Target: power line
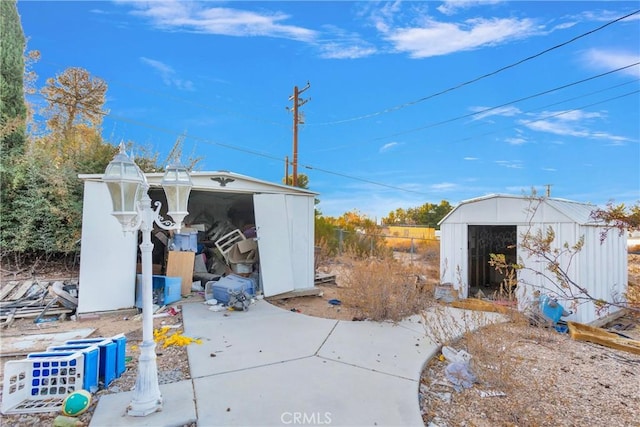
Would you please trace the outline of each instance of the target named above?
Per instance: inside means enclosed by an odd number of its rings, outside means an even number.
[[[529,110],[522,111],[522,114],[526,114],[572,101],[597,94],[633,83],[638,82],[640,79],[634,79],[632,80],[603,89],[578,96],[566,99]],[[504,130],[509,130],[513,129],[513,126],[507,126],[502,128],[493,130],[479,134],[458,139],[451,141],[452,142],[461,142],[475,139],[481,137],[498,133]],[[546,118],[536,119],[536,121],[543,120]],[[590,107],[601,102],[593,104],[589,104]],[[575,111],[575,108],[568,111]],[[579,107],[583,109],[587,107]]]
[[[173,130],[150,124],[129,119],[124,117],[108,114],[111,118],[139,126],[149,128],[161,132],[174,135],[181,135],[187,138],[207,144],[217,146],[258,156],[279,162],[283,161],[281,157],[234,145],[217,142],[206,138],[190,134],[182,133]],[[363,182],[382,187],[423,195],[428,195],[427,193],[410,190],[400,187],[386,184],[342,173],[314,167],[315,166],[301,164],[300,166],[306,169],[313,170],[358,181]]]
[[[550,89],[503,103],[502,104],[490,107],[477,111],[454,117],[407,130],[398,132],[384,136],[372,138],[358,143],[361,144],[390,138],[405,134],[436,127],[453,122],[485,113],[507,106],[544,95],[593,80],[636,66],[640,65],[640,61],[632,64],[602,73],[583,79],[569,83]],[[571,98],[577,99],[583,96]],[[487,134],[496,133],[492,131]],[[597,91],[589,94],[597,93]],[[569,100],[564,100],[563,103]],[[335,147],[340,148],[345,146]],[[627,82],[623,84],[631,83]]]
[[[636,66],[640,65],[640,61],[632,64],[590,77],[540,92],[501,104],[496,106],[490,107],[474,112],[430,124],[404,131],[394,133],[386,136],[373,138],[371,141],[385,139],[434,127],[482,114],[520,102],[538,97],[589,81]]]
[[[217,142],[206,138],[169,129],[143,122],[116,115],[110,113],[106,113],[110,118],[143,127],[155,130],[166,134],[177,135],[207,144],[242,152],[280,162],[283,162],[282,158],[274,155],[235,145]],[[341,177],[399,191],[421,195],[430,195],[428,193],[412,190],[375,181],[339,172],[317,167],[311,165],[301,164],[300,166],[306,169],[313,170],[323,173]],[[640,90],[631,92],[594,103],[541,118],[528,122],[532,123],[554,117],[569,113],[573,111],[608,102],[638,93]]]
[[[365,119],[388,113],[399,110],[403,108],[417,104],[453,91],[477,82],[534,59],[552,51],[558,49],[603,29],[611,25],[634,15],[640,13],[640,9],[633,12],[606,23],[596,28],[574,37],[569,40],[556,45],[508,65],[475,78],[430,95],[392,107],[372,113],[341,120],[319,123],[311,123],[310,126],[318,126],[339,124],[354,121]]]
[[[629,96],[640,93],[640,89],[634,91],[623,94],[603,100],[571,109],[563,111],[539,118],[534,120],[526,121],[523,123],[528,124],[533,123],[549,119],[550,118],[556,117],[580,110],[598,105]]]

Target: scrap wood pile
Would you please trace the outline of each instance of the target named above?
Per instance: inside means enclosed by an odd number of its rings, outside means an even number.
[[[4,283],[0,289],[0,319],[3,327],[9,326],[14,319],[27,318],[34,318],[34,322],[39,322],[45,316],[72,314],[76,309],[78,304],[77,293],[77,285],[67,285],[60,281],[49,282],[45,281],[25,280],[27,281],[12,281]]]

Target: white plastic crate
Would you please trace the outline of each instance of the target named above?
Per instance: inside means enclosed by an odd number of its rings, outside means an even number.
[[[4,377],[1,409],[4,414],[48,412],[61,410],[63,399],[70,393],[82,389],[84,377],[84,355],[80,352],[73,353],[53,353],[39,357],[6,362],[4,368]]]

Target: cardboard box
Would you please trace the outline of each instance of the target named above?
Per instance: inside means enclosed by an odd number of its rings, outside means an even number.
[[[239,242],[235,244],[227,254],[227,259],[230,264],[251,264],[257,261],[258,250],[257,249],[257,243],[253,239],[248,239]]]
[[[240,241],[235,245],[237,245],[240,252],[244,254],[252,250],[257,250],[257,244],[256,240],[252,239],[247,239],[245,240]]]

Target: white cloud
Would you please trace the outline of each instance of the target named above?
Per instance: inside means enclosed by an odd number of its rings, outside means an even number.
[[[530,120],[520,120],[519,124],[523,125],[534,131],[549,133],[557,135],[600,140],[607,140],[615,145],[619,145],[632,140],[631,138],[591,129],[595,122],[606,118],[605,112],[588,112],[580,110],[568,110],[570,111],[543,112],[538,115],[541,118]]]
[[[500,166],[511,169],[522,169],[523,167],[522,161],[518,160],[498,160],[494,162]]]
[[[470,161],[480,160],[478,158],[474,157],[464,157],[463,160]]]
[[[358,45],[358,44],[337,43],[333,42],[333,43],[320,44],[321,57],[328,59],[353,59],[366,57],[374,54],[378,51],[374,46],[367,44]]]
[[[371,43],[362,38],[361,35],[355,32],[347,31],[334,25],[323,25],[323,34],[317,38],[317,46],[321,53],[321,57],[331,59],[352,59],[365,57],[377,53],[377,48]]]
[[[436,9],[443,14],[448,15],[452,15],[456,13],[461,10],[467,9],[472,7],[489,5],[494,4],[500,3],[504,0],[448,0],[443,2],[444,3],[436,8]]]
[[[457,188],[457,184],[453,183],[445,182],[441,183],[433,184],[428,187],[433,191],[448,191]]]
[[[396,147],[397,147],[402,144],[396,142],[393,142],[385,144],[379,149],[380,154],[391,150]]]
[[[589,49],[582,54],[581,59],[589,68],[597,70],[608,71],[624,67],[636,63],[640,62],[640,53],[631,51],[627,52],[613,50],[595,49]],[[640,64],[621,71],[623,73],[635,77],[640,77]]]
[[[527,141],[526,139],[519,137],[513,137],[509,138],[506,138],[505,141],[510,144],[513,145],[521,145],[526,143]]]
[[[526,37],[537,33],[537,29],[532,20],[511,18],[499,19],[500,18],[487,19],[479,18],[468,20],[462,23],[448,23],[436,21],[425,17],[425,23],[419,27],[409,27],[390,30],[385,34],[385,38],[391,42],[397,51],[406,52],[413,58],[423,58],[448,54],[460,51],[472,50],[488,46],[494,46],[509,41]]]
[[[252,36],[263,36],[284,38],[303,41],[313,41],[317,34],[315,31],[298,26],[282,24],[291,17],[281,12],[259,12],[223,7],[212,7],[207,3],[202,4],[172,0],[158,1],[141,2],[135,1],[118,3],[128,3],[136,9],[131,13],[148,19],[159,29],[192,31],[201,33],[243,37]]]
[[[514,106],[507,106],[494,108],[481,106],[470,107],[470,111],[475,111],[478,113],[473,116],[473,120],[479,120],[484,119],[488,117],[495,116],[499,116],[512,117],[516,115],[521,113],[520,109]]]
[[[552,172],[556,172],[557,170],[558,169],[548,167],[544,167],[543,169],[542,167],[542,170]]]
[[[144,64],[148,65],[157,71],[157,72],[161,77],[165,85],[169,86],[173,86],[179,89],[184,90],[192,91],[194,88],[193,83],[189,80],[184,80],[178,77],[174,69],[168,65],[160,61],[144,57],[140,57],[140,59]]]
[[[596,10],[592,11],[586,11],[573,18],[583,21],[608,22],[621,17],[621,16],[625,16],[618,10]],[[640,14],[635,14],[619,22],[623,22],[628,23],[632,21],[640,19]]]

